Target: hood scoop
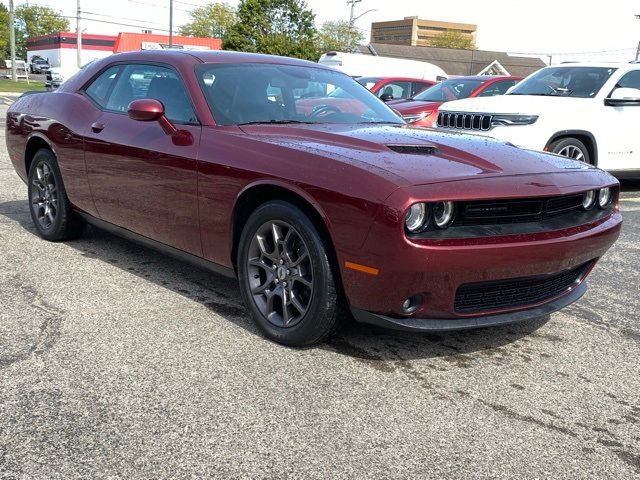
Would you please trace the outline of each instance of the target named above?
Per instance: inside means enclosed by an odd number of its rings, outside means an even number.
[[[403,154],[426,155],[433,155],[439,153],[439,149],[432,145],[399,145],[387,145],[387,148],[395,152]]]

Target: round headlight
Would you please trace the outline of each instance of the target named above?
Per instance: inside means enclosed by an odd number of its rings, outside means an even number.
[[[598,206],[603,209],[607,207],[610,203],[612,199],[612,193],[611,188],[607,187],[599,190],[598,197]]]
[[[450,201],[445,201],[443,202],[436,202],[433,207],[433,213],[435,225],[439,228],[447,228],[453,220],[454,216],[454,203]]]
[[[414,203],[409,209],[406,215],[405,220],[405,225],[407,230],[412,233],[416,233],[423,229],[425,225],[427,218],[427,209],[425,203]]]
[[[584,210],[590,210],[595,205],[596,199],[596,191],[592,190],[591,191],[585,192],[583,196],[583,199],[582,206]]]

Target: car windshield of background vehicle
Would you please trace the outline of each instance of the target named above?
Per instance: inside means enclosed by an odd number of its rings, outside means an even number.
[[[196,67],[196,73],[217,125],[238,125],[260,123],[282,124],[291,123],[336,123],[340,124],[379,123],[404,124],[403,120],[354,80],[345,74],[319,68],[285,65],[244,63],[240,64],[201,64]],[[341,95],[337,97],[331,95],[337,89]]]
[[[519,83],[508,95],[560,96],[584,98],[594,98],[606,82],[616,70],[616,68],[600,67],[588,67],[567,66],[561,67],[545,68]]]
[[[437,84],[425,90],[414,97],[413,100],[417,100],[431,102],[444,102],[467,98],[475,90],[485,82],[481,80],[472,79],[452,79]]]
[[[362,77],[357,79],[357,82],[364,86],[368,89],[371,90],[377,83],[381,81],[381,78],[367,77]]]

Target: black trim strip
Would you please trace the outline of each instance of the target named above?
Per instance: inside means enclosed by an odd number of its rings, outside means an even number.
[[[99,228],[131,241],[173,257],[191,264],[199,268],[230,278],[236,278],[235,270],[207,260],[189,253],[162,243],[118,226],[102,220],[82,212],[77,212],[85,221]]]
[[[42,46],[55,46],[59,47],[62,45],[77,45],[77,38],[73,37],[66,37],[54,36],[56,37],[51,37],[27,41],[27,48],[32,48]],[[94,39],[88,38],[83,38],[82,44],[86,46],[94,46],[115,47],[115,40]]]

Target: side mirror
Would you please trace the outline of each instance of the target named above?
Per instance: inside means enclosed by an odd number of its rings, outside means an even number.
[[[605,105],[610,106],[640,106],[640,89],[632,88],[625,88],[621,87],[613,90],[613,91],[609,97],[605,99]]]
[[[127,111],[129,118],[137,121],[148,122],[157,121],[167,135],[175,135],[178,131],[177,129],[165,115],[164,105],[160,101],[153,99],[141,99],[132,101],[129,105]]]
[[[392,94],[383,94],[379,97],[382,101],[387,102],[393,100],[394,98]]]

